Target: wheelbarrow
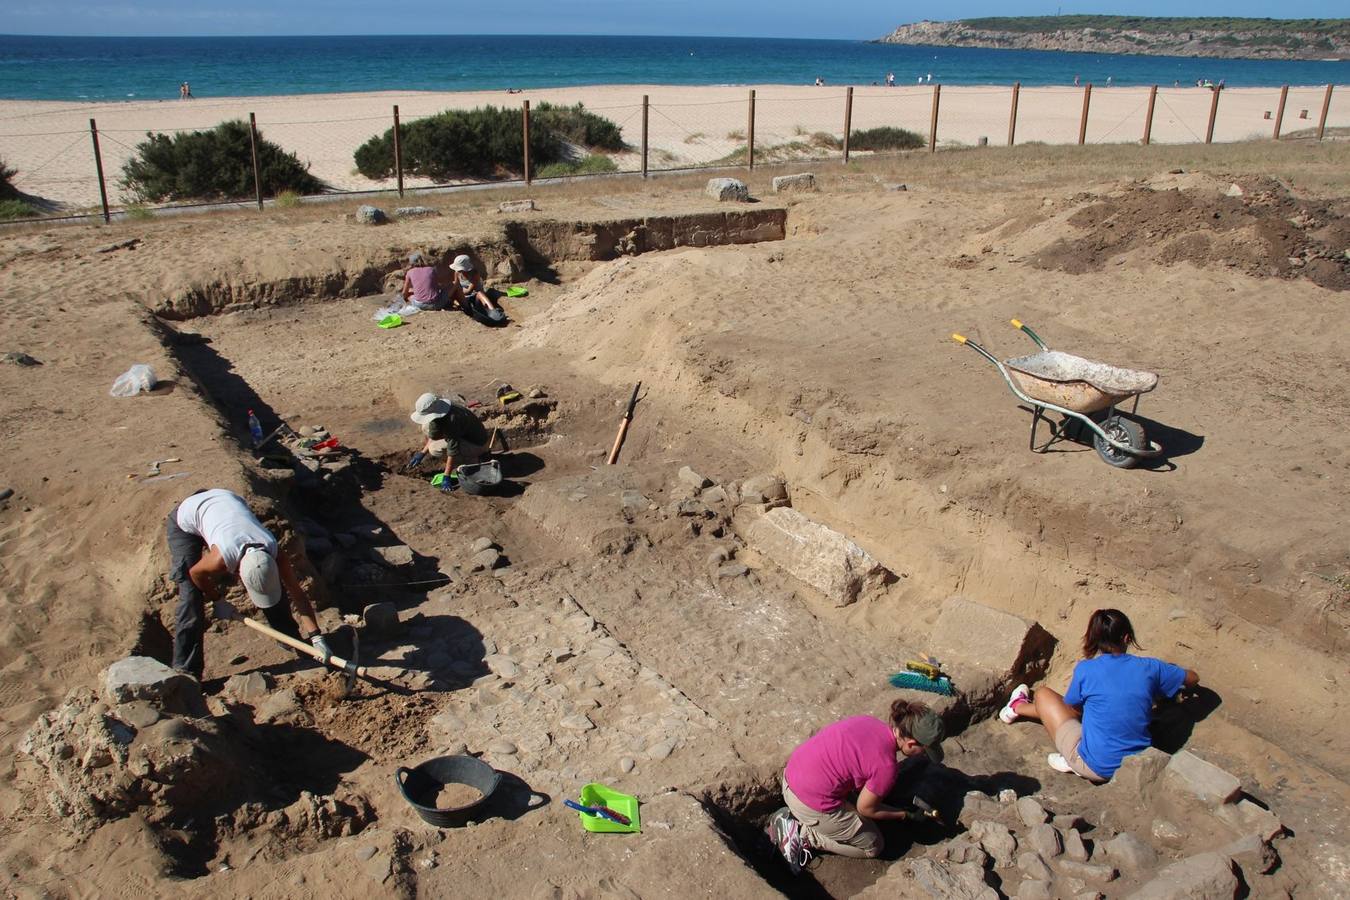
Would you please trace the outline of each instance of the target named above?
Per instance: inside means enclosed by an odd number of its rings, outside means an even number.
[[[1024,333],[1041,349],[1035,354],[1001,361],[976,342],[956,333],[952,339],[975,350],[996,366],[1014,394],[1029,405],[1032,417],[1029,447],[1033,452],[1044,452],[1058,440],[1079,440],[1085,427],[1093,434],[1093,447],[1105,462],[1116,468],[1132,468],[1142,460],[1160,456],[1162,447],[1148,440],[1140,423],[1115,410],[1118,405],[1133,398],[1129,416],[1136,412],[1140,395],[1156,388],[1158,374],[1118,367],[1050,349],[1031,328],[1012,318],[1011,324]],[[1037,429],[1042,419],[1050,426],[1051,438],[1037,446]],[[1057,423],[1046,414],[1052,410],[1064,417]]]

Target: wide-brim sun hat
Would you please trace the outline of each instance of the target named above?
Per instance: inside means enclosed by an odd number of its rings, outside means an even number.
[[[273,607],[281,600],[282,589],[276,560],[263,548],[255,546],[246,549],[239,564],[239,577],[250,599],[257,608],[266,609]]]
[[[452,270],[460,272],[468,272],[473,270],[473,264],[469,256],[461,254],[455,258],[451,265]]]
[[[410,416],[411,420],[420,425],[424,425],[449,413],[451,409],[450,403],[433,393],[429,392],[421,395],[417,400]]]

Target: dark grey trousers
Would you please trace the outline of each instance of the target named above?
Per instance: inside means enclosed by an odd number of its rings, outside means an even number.
[[[179,598],[176,608],[173,659],[173,668],[188,673],[201,680],[204,668],[203,639],[205,628],[205,599],[201,590],[191,581],[188,572],[201,558],[206,549],[203,539],[186,532],[178,526],[176,518],[178,510],[176,506],[168,517],[166,525],[167,538],[171,559],[170,577],[178,586]],[[283,595],[281,602],[263,611],[270,626],[281,633],[300,639],[299,627],[290,609],[289,598]]]

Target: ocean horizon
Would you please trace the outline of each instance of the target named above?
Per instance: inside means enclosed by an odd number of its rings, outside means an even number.
[[[866,41],[766,38],[511,35],[148,37],[83,37],[0,35],[0,98],[22,100],[101,101],[178,100],[179,84],[189,82],[194,98],[397,91],[480,91],[612,84],[693,85],[783,84],[871,85],[894,73],[896,84],[1008,85],[1018,80],[1026,86],[1069,85],[1076,79],[1098,85],[1193,85],[1201,78],[1233,86],[1315,85],[1350,82],[1350,62],[1228,59],[893,45]]]

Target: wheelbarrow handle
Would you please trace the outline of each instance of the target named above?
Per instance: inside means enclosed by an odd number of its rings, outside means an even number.
[[[1032,340],[1043,350],[1049,350],[1048,346],[1042,340],[1037,333],[1018,319],[1014,318],[1010,320],[1013,326],[1027,335]]]
[[[977,352],[1002,370],[1002,365],[1000,361],[976,342],[958,333],[952,333],[952,340],[969,347]]]

